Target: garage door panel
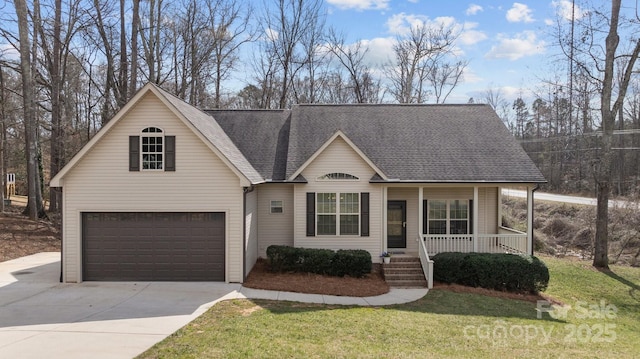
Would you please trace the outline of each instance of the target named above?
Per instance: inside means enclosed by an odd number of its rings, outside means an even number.
[[[225,213],[83,213],[83,272],[84,280],[192,280],[224,281],[225,259]]]

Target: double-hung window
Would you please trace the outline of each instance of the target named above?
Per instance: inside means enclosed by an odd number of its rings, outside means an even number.
[[[316,193],[316,226],[318,235],[359,235],[360,231],[360,193]]]
[[[427,234],[470,234],[470,224],[471,220],[470,211],[470,200],[429,200],[427,214]]]
[[[141,148],[142,170],[163,170],[164,158],[164,135],[161,129],[154,127],[149,127],[142,130],[141,141]]]
[[[137,135],[133,136],[129,136],[129,171],[169,171],[171,172],[176,170],[176,140],[175,136],[167,136],[162,129],[155,127],[146,127]]]

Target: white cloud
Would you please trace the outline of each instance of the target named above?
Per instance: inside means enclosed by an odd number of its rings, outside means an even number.
[[[12,60],[16,60],[20,58],[19,51],[10,44],[6,43],[0,43],[0,59],[3,58]]]
[[[400,36],[409,34],[410,30],[419,26],[432,26],[436,27],[440,26],[449,27],[454,27],[454,29],[462,30],[462,25],[456,22],[455,18],[446,16],[434,18],[432,21],[429,17],[422,15],[400,13],[392,16],[388,19],[386,25],[389,30],[389,33]]]
[[[559,1],[552,1],[551,5],[555,10],[557,15],[564,20],[571,21],[573,15],[576,20],[580,19],[586,15],[587,11],[581,9],[578,5],[573,5],[572,1],[566,0],[561,0]]]
[[[486,58],[493,59],[508,59],[513,61],[527,56],[536,55],[544,53],[546,43],[542,40],[537,39],[535,32],[531,31],[525,31],[512,38],[508,38],[503,35],[498,36],[499,43],[493,46],[485,56]]]
[[[366,10],[383,10],[388,8],[389,0],[327,0],[327,3],[336,7],[343,10],[354,9],[359,11]]]
[[[466,11],[466,15],[475,15],[479,12],[483,11],[483,7],[479,5],[475,4],[470,4]]]
[[[517,2],[513,4],[512,8],[507,11],[506,15],[506,19],[510,22],[522,22],[529,23],[534,21],[532,15],[532,11],[527,5]]]
[[[479,83],[480,83],[486,80],[485,79],[479,75],[472,69],[470,67],[466,67],[462,75],[463,82],[468,84]]]
[[[460,35],[459,39],[458,39],[461,45],[472,45],[487,39],[487,35],[483,32],[474,29],[478,26],[478,23],[472,22],[468,22],[464,24],[463,30]]]
[[[273,41],[278,39],[279,37],[279,32],[276,30],[269,28],[265,30],[264,38],[268,41]]]
[[[395,43],[395,39],[386,37],[388,38],[375,38],[368,40],[362,40],[361,43],[364,48],[368,48],[368,51],[365,57],[365,62],[368,66],[372,68],[376,68],[380,67],[384,65],[393,59],[394,55],[393,46]]]

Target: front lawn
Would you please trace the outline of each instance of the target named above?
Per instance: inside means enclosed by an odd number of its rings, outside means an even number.
[[[550,270],[551,278],[547,294],[567,305],[561,310],[542,314],[542,319],[538,319],[537,305],[544,312],[548,305],[435,289],[421,300],[409,304],[384,307],[348,307],[254,300],[236,300],[220,303],[196,320],[140,356],[142,358],[399,358],[452,357],[512,357],[633,358],[640,352],[640,343],[637,339],[640,328],[640,268],[613,267],[613,273],[604,273],[594,270],[585,262],[543,258]]]

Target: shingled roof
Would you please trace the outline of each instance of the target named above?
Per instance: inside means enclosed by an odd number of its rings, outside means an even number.
[[[267,180],[277,181],[285,179],[286,162],[289,136],[290,110],[208,110],[204,111],[213,117],[257,171]]]
[[[317,150],[340,129],[391,181],[424,182],[517,182],[542,183],[545,179],[490,106],[477,104],[455,105],[417,105],[397,104],[371,105],[296,105],[292,110],[286,173],[288,178]]]
[[[324,144],[340,130],[382,172],[370,180],[376,182],[390,181],[395,182],[443,182],[542,183],[546,180],[489,105],[408,105],[404,104],[364,105],[326,105],[306,104],[294,106],[291,110],[220,110],[206,111],[214,118],[256,170],[267,180],[278,181],[290,180],[296,171]]]

